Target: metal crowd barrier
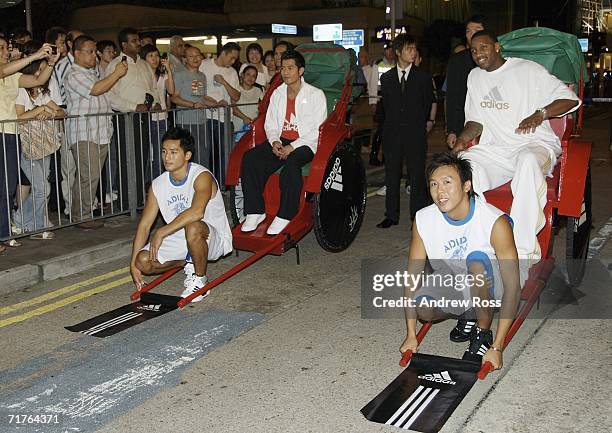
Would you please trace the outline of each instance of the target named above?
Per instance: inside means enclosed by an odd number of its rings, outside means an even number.
[[[147,189],[151,181],[164,171],[161,155],[161,139],[168,127],[179,126],[189,130],[195,138],[196,148],[192,160],[211,169],[221,185],[224,185],[226,165],[234,143],[233,137],[231,107],[219,106],[205,109],[183,109],[138,113],[109,113],[42,120],[37,119],[0,122],[0,241],[34,235],[92,220],[127,214],[136,220],[138,210],[143,207]],[[112,133],[106,135],[103,122],[112,125]],[[34,144],[44,142],[44,147]]]

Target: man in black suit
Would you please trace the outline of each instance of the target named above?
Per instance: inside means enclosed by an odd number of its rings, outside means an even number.
[[[410,203],[410,213],[413,221],[417,211],[426,206],[429,200],[425,180],[425,165],[427,144],[426,127],[433,99],[433,92],[431,75],[413,64],[417,54],[417,47],[414,38],[406,34],[401,34],[395,39],[394,44],[397,57],[397,66],[381,75],[381,99],[385,116],[383,128],[383,149],[385,160],[386,207],[385,218],[377,227],[386,228],[398,224],[399,218],[401,168],[404,158],[410,177],[411,194]]]

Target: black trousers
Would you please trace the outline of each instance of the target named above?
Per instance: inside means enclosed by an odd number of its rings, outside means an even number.
[[[428,205],[430,201],[425,176],[425,168],[427,144],[424,125],[423,134],[414,134],[414,130],[407,128],[394,128],[383,136],[383,150],[385,155],[386,217],[396,222],[399,222],[400,200],[400,186],[402,171],[402,165],[405,160],[411,188],[410,201],[410,214],[413,221],[417,211]]]
[[[270,144],[266,142],[246,152],[242,161],[241,174],[242,185],[244,196],[244,208],[246,214],[261,214],[265,212],[265,205],[263,194],[266,183],[269,177],[280,168],[283,167],[280,176],[280,186],[281,192],[279,209],[277,216],[284,219],[290,220],[296,215],[299,207],[300,197],[303,184],[301,172],[301,168],[313,159],[314,155],[311,149],[306,146],[299,147],[292,152],[286,160],[279,159],[273,152]],[[284,146],[291,144],[289,140],[281,139]]]
[[[127,170],[126,147],[126,128],[132,128],[134,137],[134,148],[136,164],[136,176],[137,196],[138,206],[143,205],[146,194],[145,190],[147,183],[145,176],[145,169],[149,162],[150,133],[149,132],[151,113],[134,113],[132,125],[126,121],[126,116],[122,115],[118,116],[118,122],[113,125],[119,129],[117,136],[119,141],[119,152],[121,164],[121,183],[124,190],[123,195],[123,205],[125,209],[129,206],[128,201],[127,188],[128,182],[127,178],[128,174]]]

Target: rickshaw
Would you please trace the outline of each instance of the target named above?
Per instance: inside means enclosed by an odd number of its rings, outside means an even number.
[[[266,230],[276,214],[280,201],[279,171],[271,176],[266,185],[264,192],[266,219],[254,232],[242,233],[241,227],[244,217],[240,170],[243,157],[246,151],[267,141],[264,127],[266,112],[272,93],[283,82],[279,74],[275,75],[259,107],[259,115],[254,121],[251,128],[236,144],[229,157],[225,181],[230,193],[230,211],[234,227],[232,231],[234,249],[253,252],[249,257],[209,283],[203,288],[177,303],[182,308],[194,298],[213,288],[268,254],[281,255],[294,248],[299,265],[299,241],[314,228],[316,238],[320,246],[327,251],[340,252],[349,247],[359,232],[365,212],[367,190],[365,170],[360,154],[351,144],[352,127],[347,121],[347,116],[352,100],[360,89],[353,89],[353,80],[356,61],[354,54],[338,45],[328,43],[320,44],[302,44],[296,48],[305,58],[306,64],[304,80],[325,92],[328,116],[319,129],[318,148],[313,160],[302,169],[303,185],[298,213],[280,234],[272,236],[266,234]],[[175,268],[163,274],[131,296],[132,300],[138,300],[140,296],[178,272],[181,268]]]
[[[565,220],[566,224],[566,267],[569,284],[574,287],[578,286],[584,276],[592,223],[591,179],[589,161],[592,143],[580,139],[583,106],[581,106],[576,115],[567,115],[561,118],[550,119],[551,126],[561,141],[562,153],[551,176],[547,178],[547,203],[544,210],[546,220],[545,225],[538,235],[542,256],[541,260],[529,270],[529,276],[521,292],[521,301],[518,313],[504,341],[504,347],[508,345],[535,304],[555,265],[555,259],[552,254],[555,229]],[[518,57],[534,61],[542,65],[552,74],[576,90],[579,97],[583,97],[584,81],[587,77],[584,59],[576,36],[547,28],[537,27],[513,31],[498,38],[504,57]],[[485,194],[486,200],[508,214],[512,203],[512,194],[509,182]],[[483,380],[493,368],[487,361],[476,375]],[[427,322],[422,325],[416,339],[421,342],[432,325]],[[413,353],[407,351],[400,361],[400,366],[406,366]]]

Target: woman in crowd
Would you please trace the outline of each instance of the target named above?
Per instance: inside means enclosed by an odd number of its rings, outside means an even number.
[[[18,166],[16,124],[16,100],[19,88],[30,88],[40,86],[49,80],[55,64],[59,57],[59,53],[53,54],[53,47],[49,44],[45,44],[34,55],[9,62],[9,41],[4,37],[0,37],[0,238],[10,236],[10,213],[16,188],[18,175]],[[24,74],[19,71],[33,62],[44,58],[48,59],[47,64],[38,76]],[[19,246],[18,241],[12,240],[7,243],[8,246]],[[4,246],[0,246],[0,252],[4,250]]]
[[[150,65],[160,97],[160,103],[162,110],[166,110],[169,106],[168,102],[170,97],[175,93],[175,89],[172,66],[167,58],[161,59],[159,51],[154,45],[146,45],[140,49],[140,57]],[[160,175],[162,170],[160,156],[161,152],[160,143],[160,139],[164,134],[168,128],[167,112],[152,114],[152,118],[150,132],[151,136],[152,154],[152,171],[147,164],[147,171],[146,179],[151,180]]]
[[[271,77],[268,73],[268,68],[262,62],[264,58],[262,46],[257,43],[252,43],[247,46],[246,54],[247,56],[247,63],[243,64],[240,69],[240,74],[242,74],[246,67],[250,65],[256,68],[257,74],[257,79],[256,83],[260,86],[265,88],[267,87]]]
[[[270,80],[276,73],[276,67],[274,57],[274,52],[271,50],[269,50],[265,52],[264,57],[264,63],[267,69]]]
[[[50,226],[47,209],[48,197],[50,190],[50,186],[47,179],[50,167],[51,153],[38,159],[29,159],[33,149],[24,148],[20,154],[21,169],[31,186],[30,195],[22,194],[20,198],[19,209],[15,212],[13,220],[19,232],[36,231]],[[26,89],[20,87],[16,101],[16,112],[18,120],[30,120],[20,124],[19,130],[32,133],[32,128],[46,129],[52,132],[59,149],[59,125],[48,119],[64,116],[64,111],[51,100],[47,82],[42,85]],[[29,64],[20,72],[37,77],[47,68],[47,59],[40,59]],[[23,51],[25,56],[32,55],[42,47],[42,43],[31,41],[24,44]],[[55,233],[47,231],[30,236],[35,239],[53,239]],[[20,145],[25,146],[31,145],[22,140]],[[45,126],[41,122],[49,122]]]
[[[249,129],[250,125],[258,115],[258,105],[255,105],[263,98],[263,91],[255,85],[258,76],[258,72],[255,66],[251,65],[247,65],[243,70],[241,74],[240,97],[233,109],[234,119],[233,117],[234,129],[236,132],[236,140],[239,140],[245,131]],[[252,104],[242,106],[241,104]]]

